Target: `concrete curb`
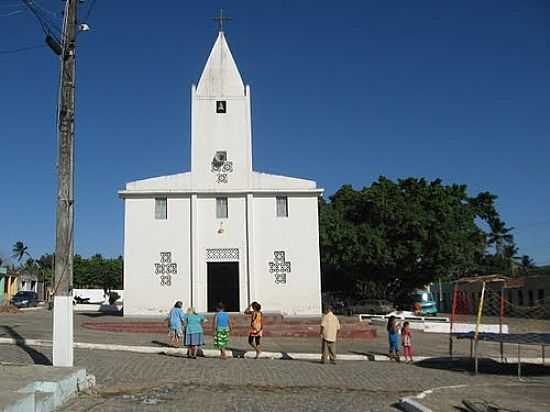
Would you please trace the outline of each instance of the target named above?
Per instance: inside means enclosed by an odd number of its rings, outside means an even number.
[[[423,405],[419,402],[411,398],[403,398],[405,399],[401,399],[399,405],[401,409],[407,412],[434,412],[429,408]]]
[[[48,412],[53,411],[60,407],[68,400],[74,397],[77,393],[90,388],[96,383],[93,376],[87,374],[85,369],[73,368],[56,368],[49,366],[24,366],[18,365],[14,367],[20,372],[24,367],[26,371],[21,380],[21,373],[17,381],[3,382],[0,394],[0,410],[4,412]],[[28,380],[24,375],[28,375]],[[19,384],[24,385],[19,388]]]
[[[79,349],[118,351],[149,354],[162,354],[176,356],[184,356],[188,353],[186,348],[178,348],[124,345],[74,342],[74,348]],[[320,360],[320,353],[273,352],[266,351],[261,353],[260,358],[265,359],[300,360]],[[392,361],[388,356],[384,355],[371,354],[367,355],[353,354],[338,354],[338,360],[345,361],[365,361],[388,362]],[[52,342],[48,340],[31,339],[0,338],[0,344],[23,345],[29,346],[48,347],[52,347]],[[227,350],[227,358],[243,358],[250,359],[256,356],[255,351],[235,351]],[[434,360],[449,361],[449,358],[421,356],[413,356],[414,362],[418,362],[428,360]],[[219,351],[214,349],[202,349],[203,356],[207,358],[219,358]],[[522,358],[522,362],[529,363],[542,363],[542,358]],[[505,362],[515,362],[514,358],[507,358]],[[498,357],[489,358],[500,362]]]

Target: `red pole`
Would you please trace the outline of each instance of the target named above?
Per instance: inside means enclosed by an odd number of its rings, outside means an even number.
[[[500,300],[499,321],[499,334],[502,334],[503,330],[503,324],[505,307],[504,292],[504,287],[501,288]],[[499,347],[500,345],[500,354],[501,362],[503,361],[504,357],[504,351],[503,342],[501,341]]]
[[[455,285],[453,289],[452,300],[452,306],[450,323],[449,340],[449,355],[452,359],[453,353],[453,339],[452,335],[453,331],[453,327],[455,316],[457,301],[457,294],[458,290],[456,286]]]

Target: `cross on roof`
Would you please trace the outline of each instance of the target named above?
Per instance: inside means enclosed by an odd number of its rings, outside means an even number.
[[[231,21],[232,19],[231,17],[227,17],[223,15],[223,9],[220,9],[220,11],[219,16],[213,18],[213,20],[218,22],[219,30],[219,32],[223,32],[224,31],[223,27],[224,25],[224,21]]]

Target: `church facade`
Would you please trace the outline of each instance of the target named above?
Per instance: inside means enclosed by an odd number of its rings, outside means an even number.
[[[314,181],[260,173],[252,170],[251,87],[244,85],[223,32],[220,30],[197,86],[191,86],[191,172],[129,182],[119,193],[125,204],[124,239],[124,315],[153,315],[167,312],[177,300],[182,300],[185,306],[194,306],[198,312],[212,312],[219,301],[225,302],[228,311],[242,311],[253,301],[261,302],[264,312],[277,312],[289,315],[308,315],[321,313],[321,296],[318,224],[318,198],[322,193]]]

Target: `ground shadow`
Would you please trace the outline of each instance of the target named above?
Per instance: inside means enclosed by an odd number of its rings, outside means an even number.
[[[352,351],[351,351],[349,351],[349,353],[358,355],[365,356],[367,357],[369,361],[374,361],[376,355],[385,356],[387,356],[387,353],[373,352]]]
[[[165,342],[160,341],[156,340],[152,340],[151,343],[161,347],[172,348],[174,348],[175,347]],[[180,348],[184,348],[183,346]]]
[[[247,350],[245,350],[237,348],[227,347],[227,350],[231,351],[233,358],[241,358],[241,359],[245,358],[245,353],[246,355]]]
[[[448,370],[458,372],[474,372],[474,363],[472,358],[454,358],[442,357],[440,358],[432,358],[416,362],[414,364],[418,367],[433,369]],[[479,358],[478,374],[487,374],[505,376],[518,376],[518,363],[502,363],[491,359],[483,358]],[[546,376],[550,376],[550,364],[542,365],[543,364],[521,363],[521,377]]]
[[[43,365],[51,365],[52,363],[49,358],[42,353],[36,350],[29,346],[25,342],[25,338],[19,334],[16,330],[9,326],[1,326],[13,340],[14,338],[16,345],[26,352],[32,359],[34,364]]]
[[[107,316],[112,317],[123,317],[123,313],[121,312],[79,312],[78,314],[82,316],[84,316],[92,318],[107,317]]]

